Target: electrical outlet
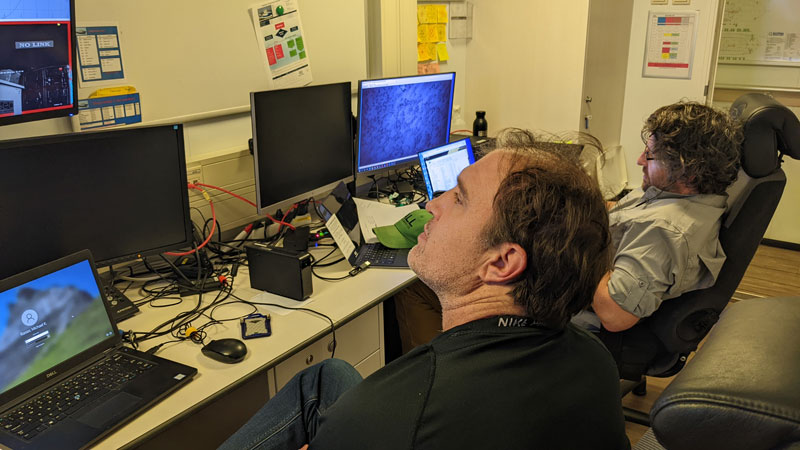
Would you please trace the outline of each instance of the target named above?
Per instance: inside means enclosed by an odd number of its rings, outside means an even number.
[[[197,165],[195,166],[187,167],[187,181],[190,183],[194,183],[203,182],[203,169],[201,165]]]

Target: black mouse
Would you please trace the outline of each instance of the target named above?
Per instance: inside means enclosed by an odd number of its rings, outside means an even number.
[[[241,361],[247,353],[247,349],[243,341],[232,338],[224,338],[226,339],[213,340],[201,348],[202,353],[212,359],[225,363],[236,363]]]

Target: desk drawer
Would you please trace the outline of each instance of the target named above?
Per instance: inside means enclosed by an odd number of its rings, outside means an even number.
[[[337,345],[335,357],[346,361],[355,366],[371,356],[378,352],[378,369],[383,365],[382,356],[382,305],[377,305],[336,330]],[[298,372],[325,359],[330,357],[330,347],[332,340],[330,332],[322,338],[306,347],[275,367],[275,377],[278,390]],[[364,367],[371,367],[375,365],[374,361]]]

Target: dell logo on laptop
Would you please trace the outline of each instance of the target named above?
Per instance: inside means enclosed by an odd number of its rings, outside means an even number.
[[[56,375],[57,373],[57,371],[52,371],[46,374],[46,378],[50,378]]]

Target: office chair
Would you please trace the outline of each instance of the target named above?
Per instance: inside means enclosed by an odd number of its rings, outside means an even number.
[[[664,448],[689,450],[712,449],[740,450],[800,449],[800,385],[796,381],[800,371],[800,346],[792,344],[800,332],[800,297],[776,298],[750,299],[733,304],[727,308],[701,348],[690,363],[675,379],[657,399],[651,411],[652,427],[633,448],[651,450]]]
[[[663,303],[653,315],[642,320],[629,330],[617,333],[602,330],[599,336],[613,354],[619,368],[623,395],[630,391],[643,396],[646,388],[645,376],[670,377],[682,369],[689,355],[717,321],[741,280],[766,230],[784,190],[786,178],[780,166],[784,155],[800,160],[800,122],[790,110],[766,95],[750,93],[740,97],[731,105],[730,114],[744,122],[744,139],[741,154],[742,169],[737,180],[728,190],[728,207],[722,218],[719,239],[727,258],[714,285],[706,289],[692,291]],[[625,420],[649,426],[649,415],[625,408]]]

